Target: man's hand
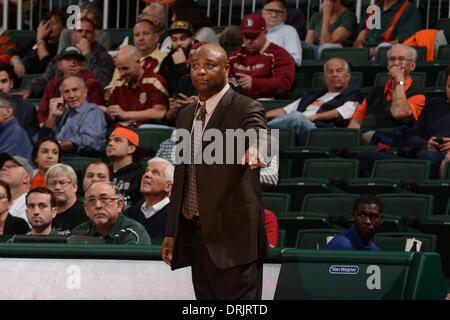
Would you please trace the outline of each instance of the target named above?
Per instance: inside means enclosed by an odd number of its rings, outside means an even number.
[[[42,20],[39,24],[37,28],[37,38],[40,39],[45,40],[43,39],[47,38],[51,31],[50,26],[49,20]]]
[[[238,77],[238,81],[242,88],[246,90],[251,90],[252,88],[252,76],[240,73],[238,73],[234,74]]]
[[[389,70],[388,74],[391,79],[396,82],[397,81],[405,81],[404,73],[404,69],[399,66],[394,66]]]
[[[14,56],[18,58],[14,60],[15,61],[11,63],[12,64],[14,69],[14,73],[16,74],[18,78],[23,78],[25,75],[26,74],[26,70],[24,64],[21,62],[15,62],[16,60],[18,60],[20,61],[20,59],[18,56]]]
[[[172,57],[174,64],[178,64],[186,62],[187,59],[184,52],[182,48],[180,46],[172,55]]]
[[[438,145],[439,149],[439,151],[445,154],[447,154],[450,150],[450,138],[441,138],[445,141],[443,143]]]
[[[125,113],[123,110],[120,106],[121,105],[112,105],[107,107],[106,112],[107,116],[111,118],[112,119],[118,119],[125,120],[123,117]]]
[[[58,97],[50,99],[49,104],[49,115],[51,115],[57,117],[61,116],[66,110],[66,109],[63,97]]]
[[[15,92],[11,92],[12,95],[20,96],[24,99],[26,99],[31,96],[32,90],[28,89],[26,89],[21,91]]]
[[[259,167],[267,167],[267,164],[265,163],[263,158],[261,154],[256,148],[252,147],[250,147],[246,152],[244,157],[241,162],[243,166],[247,164],[248,162],[250,169],[255,169]]]
[[[174,243],[174,238],[172,237],[165,237],[161,246],[161,252],[163,261],[168,265],[171,266],[172,260],[173,251]]]
[[[81,52],[84,55],[89,54],[87,53],[91,52],[91,45],[89,41],[85,38],[80,38],[80,39],[76,45],[77,47]]]
[[[431,151],[435,151],[439,152],[439,144],[435,141],[436,137],[432,136],[428,141],[427,145],[426,150]]]

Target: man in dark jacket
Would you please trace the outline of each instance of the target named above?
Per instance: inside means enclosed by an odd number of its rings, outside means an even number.
[[[308,91],[298,100],[283,108],[279,108],[271,110],[267,113],[267,117],[272,120],[267,124],[273,128],[295,128],[298,144],[304,144],[309,130],[319,127],[336,127],[336,120],[350,119],[353,115],[359,103],[363,100],[363,96],[358,85],[349,85],[349,81],[351,76],[349,67],[346,61],[338,58],[332,58],[325,63],[324,68],[324,77],[327,87],[319,91]]]

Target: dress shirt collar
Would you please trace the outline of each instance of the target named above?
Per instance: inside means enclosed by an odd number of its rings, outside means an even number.
[[[226,83],[226,84],[222,90],[218,93],[214,95],[207,100],[206,101],[206,112],[208,116],[210,116],[223,96],[227,91],[230,87],[228,83]]]
[[[151,217],[167,205],[170,201],[171,200],[167,197],[164,198],[164,199],[159,202],[148,208],[146,206],[146,202],[144,201],[140,208],[146,219],[148,219]]]

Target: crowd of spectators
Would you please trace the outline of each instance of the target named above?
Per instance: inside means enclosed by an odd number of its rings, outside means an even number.
[[[405,0],[385,0],[375,5],[380,10],[381,28],[370,28],[372,14],[368,14],[358,27],[356,16],[346,0],[325,0],[306,26],[288,22],[292,16],[302,16],[300,10],[291,8],[285,0],[266,0],[261,11],[244,15],[239,26],[231,26],[218,35],[205,12],[195,0],[177,0],[171,5],[169,18],[165,7],[153,2],[143,9],[133,27],[133,45],[125,44],[118,48],[111,47],[111,38],[107,31],[101,29],[102,13],[96,5],[88,1],[80,3],[80,25],[72,31],[66,28],[67,14],[61,9],[49,11],[37,27],[36,38],[29,46],[22,47],[8,31],[0,29],[0,191],[0,220],[6,221],[2,232],[21,229],[21,233],[52,234],[74,229],[87,235],[101,236],[109,243],[151,243],[163,238],[172,183],[176,135],[162,142],[159,149],[149,153],[139,147],[140,143],[136,128],[173,128],[179,111],[197,99],[197,93],[190,79],[190,56],[205,43],[223,44],[230,40],[234,49],[229,51],[229,84],[235,90],[254,99],[290,99],[296,72],[302,68],[302,51],[312,47],[314,59],[319,59],[326,48],[368,47],[372,58],[377,56],[379,48],[389,46],[387,54],[387,83],[364,94],[358,84],[351,84],[351,61],[335,58],[323,63],[325,86],[305,92],[300,98],[266,113],[271,128],[295,128],[298,144],[304,144],[309,129],[325,127],[339,127],[358,128],[364,131],[363,141],[368,145],[377,129],[404,125],[414,130],[409,139],[415,139],[416,157],[433,160],[433,176],[438,177],[441,161],[449,159],[450,137],[445,129],[444,116],[434,117],[430,110],[444,113],[450,106],[450,73],[447,68],[447,100],[426,100],[423,89],[410,75],[416,69],[417,51],[410,46],[421,43],[422,25],[419,12],[415,5]],[[269,190],[278,184],[278,158],[274,158],[267,168],[261,169],[261,185]],[[81,173],[64,164],[64,157],[92,156],[97,158],[104,153],[104,162],[94,159]],[[450,30],[436,30],[429,46],[434,54],[437,47],[450,42]],[[364,163],[364,175],[371,171],[372,161],[386,156],[364,151],[359,157]],[[18,91],[13,79],[22,79],[27,74],[41,74]],[[271,229],[269,243],[276,247],[277,233]],[[28,98],[41,99],[38,108],[29,103]],[[11,217],[26,220],[21,228]],[[274,225],[274,217],[267,211],[272,229]],[[119,234],[122,228],[133,230],[126,234]]]

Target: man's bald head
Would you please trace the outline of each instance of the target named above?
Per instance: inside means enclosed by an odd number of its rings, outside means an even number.
[[[121,78],[130,84],[133,85],[138,83],[144,72],[144,70],[140,62],[140,58],[141,56],[139,51],[135,46],[127,45],[120,49],[114,60],[115,66],[119,71]]]
[[[119,59],[136,60],[140,59],[140,54],[139,50],[135,47],[131,45],[126,45],[128,46],[125,46],[120,49],[119,50],[116,56],[116,59],[120,58]]]
[[[191,64],[191,73],[192,83],[199,93],[201,99],[205,100],[219,92],[224,88],[228,81],[228,75],[229,69],[228,58],[225,50],[220,46],[213,44],[205,44],[196,51],[192,56],[190,60]]]

